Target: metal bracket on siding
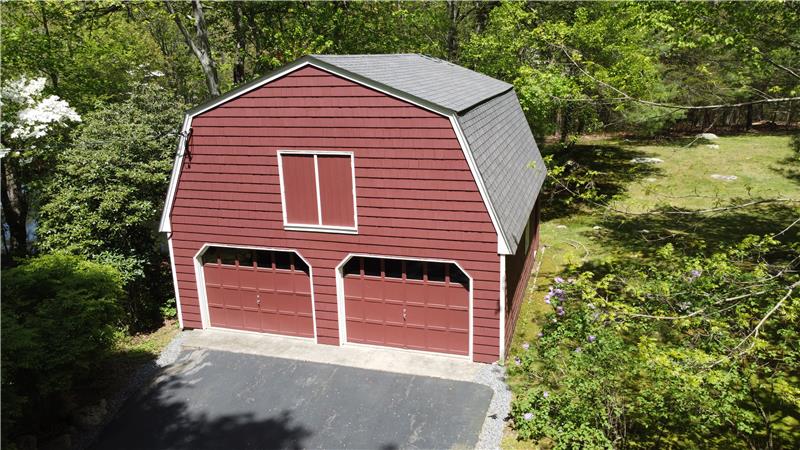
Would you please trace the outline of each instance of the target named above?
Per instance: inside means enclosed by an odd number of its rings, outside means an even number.
[[[182,131],[179,133],[183,142],[183,146],[181,149],[181,153],[177,156],[184,156],[188,158],[191,163],[192,156],[189,146],[189,142],[192,132],[191,126],[187,131]]]

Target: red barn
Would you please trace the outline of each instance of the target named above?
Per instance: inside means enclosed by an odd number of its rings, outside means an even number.
[[[481,362],[502,360],[509,343],[538,244],[538,196],[546,170],[512,85],[437,59],[413,54],[392,55],[308,56],[187,112],[160,229],[168,235],[180,323],[183,328],[223,328],[291,336],[331,345],[373,345],[454,355]]]

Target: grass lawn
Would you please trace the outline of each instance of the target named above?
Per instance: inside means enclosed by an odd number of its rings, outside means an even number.
[[[691,139],[651,142],[610,139],[581,141],[568,153],[570,159],[600,172],[596,179],[600,190],[613,196],[612,209],[630,213],[621,214],[598,207],[563,205],[557,202],[544,203],[540,257],[535,267],[540,271],[532,277],[516,328],[510,352],[511,359],[523,342],[535,342],[540,327],[539,319],[550,306],[542,301],[555,275],[610,258],[645,258],[652,249],[668,243],[688,251],[710,252],[720,245],[737,242],[749,234],[775,234],[800,216],[800,203],[766,203],[731,211],[695,216],[642,216],[635,213],[657,210],[704,209],[717,207],[731,200],[744,201],[771,198],[787,198],[800,202],[800,175],[795,162],[793,167],[789,135],[746,134],[721,138],[713,142],[696,142],[689,146]],[[532,443],[516,441],[513,431],[508,430],[503,442],[504,449],[530,448]],[[633,163],[633,158],[659,158],[661,163]],[[729,181],[711,178],[715,175],[735,175],[737,179]],[[701,236],[711,244],[702,246],[693,238]],[[512,390],[517,386],[514,379],[509,379]]]

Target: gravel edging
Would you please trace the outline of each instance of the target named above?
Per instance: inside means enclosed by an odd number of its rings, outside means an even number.
[[[505,420],[508,416],[510,412],[512,393],[505,381],[506,377],[505,368],[496,363],[484,365],[475,375],[473,382],[484,385],[492,389],[494,393],[487,412],[487,416],[481,430],[476,448],[481,449],[499,449],[500,447],[505,425]]]
[[[72,448],[78,450],[85,450],[95,443],[101,432],[117,414],[127,400],[135,393],[141,390],[144,385],[153,379],[159,370],[175,362],[181,351],[186,331],[179,331],[162,351],[156,360],[147,362],[132,375],[127,386],[107,400],[107,412],[101,423],[89,430],[83,430],[80,436],[76,436]]]

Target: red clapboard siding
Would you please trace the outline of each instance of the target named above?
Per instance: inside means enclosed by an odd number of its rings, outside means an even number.
[[[506,324],[504,340],[506,349],[509,349],[514,333],[515,327],[524,299],[539,244],[539,202],[537,201],[529,219],[530,234],[523,236],[515,255],[507,257],[506,266]]]
[[[193,259],[205,243],[292,249],[298,251],[312,266],[318,343],[339,344],[335,267],[350,253],[457,261],[473,279],[473,360],[490,363],[499,359],[499,262],[496,233],[448,118],[315,68],[305,67],[193,118],[189,148],[192,157],[184,162],[171,215],[173,250],[185,327],[202,327]],[[277,150],[344,150],[354,154],[358,234],[291,231],[284,230],[278,171]],[[320,184],[339,183],[321,173]],[[327,219],[324,205],[337,199],[322,197],[323,219]],[[309,215],[308,221],[316,220],[315,211],[295,212]],[[349,179],[336,190],[350,191]],[[317,195],[294,188],[294,195]],[[334,218],[347,226],[346,217]]]

